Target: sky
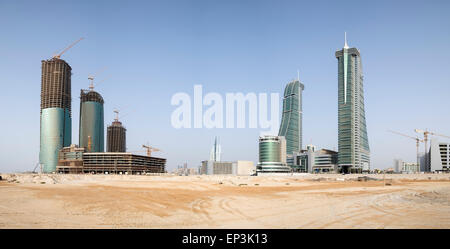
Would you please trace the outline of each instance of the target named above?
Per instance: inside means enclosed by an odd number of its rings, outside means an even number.
[[[193,97],[194,84],[202,84],[204,93],[215,92],[223,96],[227,93],[280,93],[280,104],[285,85],[300,73],[300,79],[305,86],[303,94],[303,145],[313,144],[320,148],[337,149],[337,62],[334,52],[343,48],[345,31],[349,46],[360,49],[363,65],[366,117],[371,156],[371,168],[392,168],[395,157],[415,163],[416,154],[414,140],[387,132],[389,128],[415,137],[414,128],[428,129],[437,133],[450,135],[450,115],[448,98],[450,91],[450,1],[243,1],[43,1],[10,1],[0,0],[0,114],[2,118],[0,144],[0,172],[32,171],[39,159],[39,128],[41,60],[48,59],[80,37],[85,38],[60,57],[72,66],[72,143],[78,143],[79,91],[89,86],[88,76],[106,67],[97,79],[106,79],[95,88],[105,99],[105,128],[114,118],[113,109],[118,108],[122,114],[120,118],[127,130],[127,150],[142,153],[142,144],[148,143],[162,150],[153,155],[166,158],[169,171],[186,162],[190,168],[199,166],[202,160],[208,159],[215,136],[220,136],[223,161],[246,160],[257,162],[259,128],[221,129],[175,129],[171,124],[171,114],[177,108],[170,103],[173,95],[182,91]]]

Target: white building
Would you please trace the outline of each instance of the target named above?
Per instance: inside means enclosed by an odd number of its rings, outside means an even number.
[[[233,162],[224,162],[226,161],[218,162],[210,160],[208,161],[204,160],[206,161],[202,161],[202,165],[200,170],[200,174],[211,175],[216,175],[223,174],[248,176],[254,174],[256,171],[256,167],[252,161],[241,161],[241,160]]]
[[[431,171],[434,172],[439,171],[450,172],[450,144],[448,143],[439,143],[437,139],[431,139],[430,149],[429,154],[429,158],[428,158],[430,166]]]
[[[412,163],[402,162],[402,173],[416,173],[420,172],[420,166],[416,163]]]
[[[332,150],[324,149],[317,150],[315,146],[311,145],[307,145],[307,150],[303,150],[298,153],[293,154],[292,158],[287,157],[289,161],[288,163],[292,168],[296,172],[319,173],[338,173],[338,166],[337,161],[338,157],[337,152]]]

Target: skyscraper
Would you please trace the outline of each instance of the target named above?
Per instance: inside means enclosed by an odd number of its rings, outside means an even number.
[[[302,92],[304,89],[304,85],[297,79],[287,84],[284,91],[283,108],[282,119],[278,136],[284,136],[286,140],[286,154],[291,155],[296,152],[299,152],[302,148]]]
[[[215,161],[220,162],[221,160],[221,147],[218,141],[217,137],[215,137],[215,141],[213,147],[211,148],[210,157],[210,161]]]
[[[60,149],[70,146],[71,142],[71,68],[67,62],[57,57],[47,60],[42,60],[41,89],[40,120],[40,147],[39,160],[43,167],[43,172],[48,173],[56,171],[56,167],[58,160],[58,154]]]
[[[345,171],[358,172],[370,169],[370,152],[367,133],[365,114],[362,65],[361,61],[360,52],[357,48],[350,48],[347,44],[346,34],[345,37],[344,49],[336,51],[335,55],[338,61],[338,164],[341,170]]]
[[[113,111],[116,113],[116,117],[112,123],[112,124],[107,127],[107,152],[126,152],[126,129],[119,120],[118,112],[117,110]]]
[[[87,152],[104,152],[104,109],[103,107],[104,101],[101,95],[97,92],[93,90],[93,84],[92,82],[89,90],[81,90],[80,97],[80,104],[79,135],[79,146],[85,148]]]

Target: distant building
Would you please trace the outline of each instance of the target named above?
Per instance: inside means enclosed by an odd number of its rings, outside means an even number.
[[[202,161],[202,174],[210,175],[227,174],[233,174],[233,162],[219,162],[210,160],[208,161]]]
[[[198,175],[198,169],[194,168],[189,168],[188,170],[188,174],[191,175]]]
[[[85,152],[85,148],[80,148],[75,145],[70,145],[72,146],[63,148],[59,153],[58,165],[56,167],[56,172],[61,173],[81,173],[110,174],[135,174],[158,173],[165,173],[165,169],[166,159],[162,158],[152,157],[123,152],[95,152],[91,153]]]
[[[308,150],[303,150],[298,153],[294,153],[293,156],[294,163],[292,167],[294,171],[298,172],[319,173],[332,173],[330,172],[337,173],[338,171],[338,166],[337,164],[338,154],[336,151],[325,149],[317,150],[316,152],[315,146],[307,146]]]
[[[218,141],[218,139],[219,138],[215,137],[215,141],[210,153],[210,160],[212,161],[216,161],[220,162],[221,160],[221,147]]]
[[[286,139],[282,136],[275,136],[267,135],[259,138],[259,161],[257,167],[257,173],[285,173],[291,171],[290,167],[287,166],[286,161]]]
[[[112,123],[112,124],[107,127],[107,152],[126,152],[126,129],[118,119],[118,115],[113,122]]]
[[[202,165],[200,169],[201,174],[208,175],[221,175],[225,174],[234,175],[251,175],[255,173],[255,167],[252,161],[245,161],[225,162],[223,161],[219,162],[208,160],[210,161],[204,160],[206,161],[202,161]]]
[[[402,173],[416,173],[420,172],[420,167],[417,163],[412,163],[402,162]]]
[[[450,144],[448,143],[439,143],[437,139],[432,139],[431,141],[428,160],[429,159],[430,170],[433,172],[440,172],[438,171],[446,172],[450,172]]]
[[[302,92],[304,89],[304,85],[297,79],[287,84],[285,88],[283,102],[283,110],[281,123],[278,136],[283,136],[286,140],[286,155],[291,155],[295,152],[301,151],[302,147]]]
[[[235,162],[233,162],[233,171],[235,175],[245,176],[246,175],[254,175],[252,174],[256,173],[256,168],[253,161],[245,161],[239,160]]]
[[[343,50],[336,51],[335,55],[338,61],[338,166],[345,172],[361,172],[364,170],[370,170],[370,152],[367,132],[364,103],[364,94],[362,65],[360,51],[356,48],[352,48],[348,47],[346,38]]]
[[[394,159],[394,172],[398,173],[402,171],[403,163],[404,162],[400,159]]]

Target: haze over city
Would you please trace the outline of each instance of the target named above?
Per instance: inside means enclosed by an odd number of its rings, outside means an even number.
[[[204,93],[280,93],[280,102],[285,85],[300,73],[300,79],[305,86],[303,94],[303,145],[313,144],[320,148],[337,149],[337,63],[334,53],[344,46],[344,32],[347,32],[349,46],[360,49],[364,76],[365,109],[371,156],[371,168],[385,169],[392,166],[394,157],[413,162],[416,158],[414,141],[387,133],[388,128],[415,136],[414,129],[419,128],[450,135],[450,117],[444,108],[450,89],[450,52],[448,48],[450,41],[450,18],[447,13],[450,5],[449,1],[378,1],[373,3],[352,1],[305,3],[297,1],[232,1],[221,2],[201,1],[138,1],[123,6],[122,2],[109,1],[93,3],[84,1],[76,5],[67,1],[31,2],[3,1],[0,5],[0,20],[4,25],[0,53],[5,60],[0,61],[2,93],[0,98],[3,134],[0,143],[1,172],[31,171],[39,158],[39,115],[41,60],[47,59],[81,36],[86,38],[62,57],[72,66],[72,143],[78,143],[79,101],[78,92],[89,87],[88,75],[107,67],[98,79],[107,79],[96,88],[105,98],[105,121],[108,125],[114,118],[113,108],[117,108],[124,114],[120,118],[127,130],[127,150],[132,151],[142,150],[141,146],[147,142],[162,149],[157,155],[167,158],[168,171],[185,162],[191,167],[197,167],[202,160],[208,159],[214,136],[220,136],[223,160],[248,160],[257,162],[259,129],[174,129],[169,120],[176,107],[170,104],[171,97],[178,92],[185,92],[193,96],[193,85],[202,84]]]

